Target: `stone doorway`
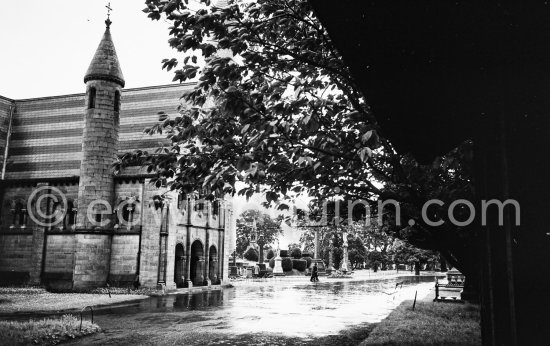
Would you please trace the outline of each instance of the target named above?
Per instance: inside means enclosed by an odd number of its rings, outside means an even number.
[[[200,286],[204,284],[204,256],[203,245],[199,240],[195,240],[191,247],[190,279],[194,286]]]
[[[175,248],[175,254],[174,277],[174,282],[176,283],[176,287],[180,288],[184,287],[184,267],[185,269],[184,260],[184,248],[182,244],[178,243]]]

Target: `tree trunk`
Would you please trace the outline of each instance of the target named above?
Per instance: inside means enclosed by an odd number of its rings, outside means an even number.
[[[445,272],[449,269],[447,269],[447,264],[445,259],[443,255],[441,253],[439,254],[440,270],[441,272]]]
[[[417,261],[414,263],[415,275],[420,275],[420,263],[421,262]]]

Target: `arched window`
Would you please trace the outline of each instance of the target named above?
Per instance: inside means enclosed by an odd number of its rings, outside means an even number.
[[[92,220],[89,220],[95,228],[96,227],[102,227],[106,225],[101,225],[106,218],[105,215],[107,215],[106,211],[107,211],[106,205],[99,203],[95,206],[92,216],[93,214]]]
[[[205,206],[204,199],[201,197],[195,197],[194,200],[193,210],[201,214],[205,211]]]
[[[10,227],[12,228],[16,225],[18,212],[17,207],[17,203],[16,205],[15,201],[11,201],[10,206],[11,206],[10,211],[12,218]]]
[[[16,204],[15,211],[16,216],[14,221],[15,221],[17,225],[21,226],[25,226],[26,224],[26,211],[27,211],[23,203],[19,202]]]
[[[135,204],[133,203],[127,203],[123,206],[122,211],[122,217],[125,222],[130,223],[133,221],[135,209]]]
[[[66,213],[66,221],[65,223],[67,228],[70,228],[76,224],[76,220],[77,210],[72,201],[68,201],[67,204],[68,209]]]
[[[91,109],[95,108],[96,94],[96,88],[94,87],[90,87],[88,95],[88,109]]]
[[[221,202],[218,200],[214,200],[212,204],[212,213],[214,216],[218,216],[219,215],[220,205]]]
[[[52,206],[52,215],[50,221],[52,226],[58,229],[65,229],[65,221],[64,219],[66,215],[66,212],[63,207],[64,207],[63,203],[59,202],[55,202]]]
[[[115,92],[114,106],[114,110],[115,112],[119,112],[120,108],[120,92],[118,91]]]

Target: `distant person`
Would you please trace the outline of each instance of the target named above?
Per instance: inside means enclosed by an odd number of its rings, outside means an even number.
[[[310,281],[313,282],[317,282],[319,281],[318,274],[318,268],[316,263],[315,262],[312,268],[312,271]]]

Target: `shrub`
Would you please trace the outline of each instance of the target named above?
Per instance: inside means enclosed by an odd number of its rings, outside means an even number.
[[[275,264],[275,262],[274,258],[271,258],[269,261],[269,266],[270,268],[274,268]]]
[[[244,256],[244,258],[250,261],[258,261],[259,256],[258,252],[254,249],[253,248],[249,248],[245,253]]]
[[[79,337],[95,333],[101,330],[99,326],[88,321],[84,320],[82,323],[82,328],[80,328],[80,321],[76,316],[70,315],[64,315],[60,317],[45,318],[41,320],[15,321],[0,321],[0,337],[3,345],[31,345],[35,344],[46,345],[53,345]]]
[[[292,264],[293,268],[299,271],[305,271],[307,267],[307,261],[304,259],[292,259]]]
[[[0,287],[0,294],[17,294],[34,295],[47,293],[47,290],[41,287],[37,286],[10,286],[8,287]]]
[[[293,248],[290,253],[290,257],[294,258],[295,259],[300,259],[302,257],[302,253],[300,248]]]
[[[293,265],[292,260],[290,257],[283,257],[282,260],[282,267],[283,271],[290,271],[293,269]]]
[[[312,262],[312,258],[308,256],[309,257],[304,257],[301,259],[306,261],[306,268],[309,268],[310,267]]]
[[[275,257],[275,254],[273,250],[272,249],[268,250],[268,251],[266,255],[266,259],[269,260]]]
[[[312,254],[308,252],[302,252],[302,258],[308,257],[312,257]]]
[[[280,250],[280,257],[289,257],[288,254],[288,250]]]

